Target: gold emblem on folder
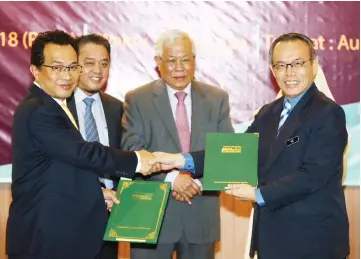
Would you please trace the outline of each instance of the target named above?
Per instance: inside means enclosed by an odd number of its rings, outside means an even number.
[[[242,146],[223,146],[221,150],[222,153],[241,153],[242,149]]]

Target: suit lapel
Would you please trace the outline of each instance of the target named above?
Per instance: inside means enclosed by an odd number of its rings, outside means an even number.
[[[192,121],[191,126],[191,150],[196,150],[197,145],[197,141],[199,137],[199,134],[203,134],[202,129],[205,124],[206,124],[206,120],[207,116],[205,116],[207,113],[206,107],[208,107],[204,104],[205,96],[197,82],[193,81],[192,80],[191,87],[192,108],[191,121]]]
[[[277,138],[275,134],[275,139],[274,143],[271,148],[264,171],[266,171],[271,164],[275,161],[281,152],[286,146],[285,142],[293,136],[296,130],[302,126],[302,117],[306,115],[308,111],[308,103],[311,99],[315,90],[314,84],[308,91],[301,99],[293,109],[283,125],[281,130]],[[272,120],[276,122],[276,130],[279,122],[279,115],[278,118]],[[281,105],[283,105],[283,98],[281,98]],[[279,114],[280,116],[280,111]]]
[[[107,96],[105,95],[100,91],[99,93],[103,108],[107,126],[108,132],[108,134],[109,146],[114,147],[116,146],[116,138],[115,140],[116,133],[115,131],[116,127],[115,123],[120,123],[115,116],[112,109],[111,103],[107,100]]]
[[[52,97],[50,96],[40,88],[34,84],[29,89],[30,94],[40,98],[44,100],[45,103],[59,106],[60,110],[62,110],[62,109]]]
[[[74,94],[73,92],[72,96],[67,99],[67,105],[75,120],[78,126],[79,126],[79,122],[78,117],[76,106]]]
[[[276,139],[277,132],[279,120],[282,108],[283,100],[283,98],[281,98],[275,102],[273,107],[271,107],[270,112],[264,116],[264,121],[263,121],[261,126],[262,142],[260,142],[260,151],[265,152],[261,154],[266,158],[265,161],[267,168],[267,162],[266,160],[270,161],[271,159],[270,158],[273,154],[272,149],[275,143]]]
[[[36,96],[39,97],[44,100],[45,103],[56,107],[56,109],[58,109],[60,115],[63,116],[71,127],[75,128],[68,116],[57,102],[50,96],[40,88],[34,84],[30,87],[30,89],[29,90],[31,94]]]
[[[181,150],[181,148],[180,141],[178,136],[174,118],[173,116],[169,98],[166,86],[163,80],[160,80],[156,82],[153,93],[154,97],[153,100],[153,104],[163,123],[178,149]]]

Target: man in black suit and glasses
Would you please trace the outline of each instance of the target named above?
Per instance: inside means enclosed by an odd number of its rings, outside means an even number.
[[[97,257],[103,244],[103,237],[108,217],[99,178],[107,174],[117,177],[133,178],[136,171],[145,175],[161,169],[154,156],[147,151],[131,152],[106,147],[96,141],[90,142],[85,141],[79,131],[79,127],[67,106],[67,101],[78,82],[81,71],[73,37],[62,31],[50,31],[39,34],[32,45],[30,70],[35,79],[25,99],[20,103],[15,112],[12,139],[13,160],[12,183],[12,198],[7,225],[6,242],[9,259],[93,259]]]

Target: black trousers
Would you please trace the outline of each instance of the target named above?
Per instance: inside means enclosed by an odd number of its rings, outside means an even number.
[[[102,249],[98,256],[97,255],[96,259],[117,259],[118,257],[118,247],[119,243],[117,242],[113,242],[107,241],[103,243]]]

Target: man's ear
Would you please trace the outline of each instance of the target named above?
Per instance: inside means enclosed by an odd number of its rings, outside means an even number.
[[[275,72],[272,64],[269,65],[269,66],[272,73],[275,78]]]
[[[30,71],[34,77],[36,82],[37,80],[38,82],[39,76],[39,69],[34,65],[30,65]]]
[[[315,79],[318,69],[318,57],[315,57],[312,61],[313,77],[313,79]]]
[[[160,67],[162,61],[160,57],[158,56],[154,56],[154,59],[156,63],[158,68]]]

